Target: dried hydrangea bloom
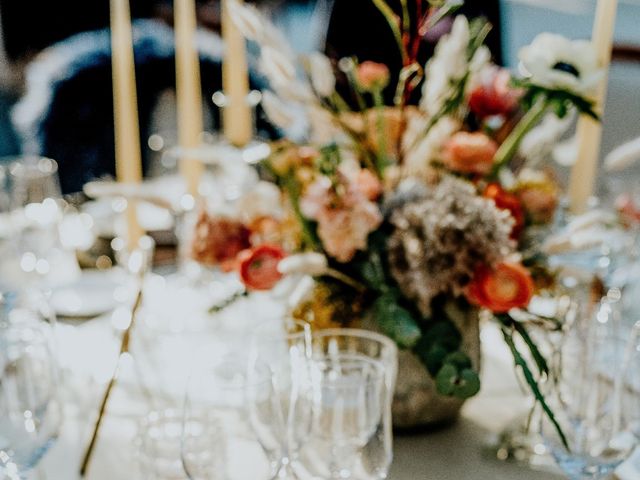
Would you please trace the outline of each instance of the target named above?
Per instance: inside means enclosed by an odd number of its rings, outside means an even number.
[[[510,237],[513,221],[508,211],[499,210],[492,201],[479,197],[473,185],[465,181],[448,176],[432,189],[415,188],[403,193],[404,201],[396,203],[390,218],[395,230],[389,241],[389,258],[392,274],[405,295],[417,304],[423,314],[429,315],[432,299],[441,294],[462,295],[478,265],[494,265],[512,252],[515,246]]]

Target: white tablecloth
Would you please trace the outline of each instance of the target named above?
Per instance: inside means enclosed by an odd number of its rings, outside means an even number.
[[[548,472],[534,471],[514,463],[501,462],[489,454],[487,447],[491,438],[527,412],[529,400],[516,381],[510,357],[495,327],[488,326],[483,329],[483,388],[481,393],[465,405],[461,419],[456,425],[440,431],[410,436],[400,436],[395,439],[395,457],[390,476],[394,480],[414,480],[426,478],[433,480],[514,480],[537,480],[561,478]],[[42,461],[40,469],[48,480],[76,480],[81,457],[96,416],[100,397],[114,366],[119,344],[117,331],[113,327],[114,313],[78,325],[61,324],[59,330],[61,356],[64,367],[65,387],[63,393],[66,417],[60,437]],[[137,480],[141,478],[135,469],[133,441],[139,421],[152,407],[140,386],[140,368],[125,360],[121,365],[121,377],[109,403],[107,416],[103,424],[87,479],[92,480]],[[234,348],[228,332],[235,329],[247,333],[253,323],[275,314],[273,305],[256,307],[245,302],[216,321],[221,332],[217,339],[206,339],[210,348]],[[175,368],[166,374],[187,377],[186,358],[179,358],[180,347],[169,344],[165,360]],[[156,302],[166,313],[175,297],[164,295],[164,299]],[[158,292],[167,292],[166,284],[156,278]],[[631,471],[623,480],[637,480],[640,476]],[[201,308],[194,297],[187,302],[195,308]],[[147,377],[144,381],[148,390],[155,381]],[[180,318],[189,317],[189,312],[183,311]],[[237,337],[246,344],[246,334]],[[190,295],[186,289],[182,294]]]

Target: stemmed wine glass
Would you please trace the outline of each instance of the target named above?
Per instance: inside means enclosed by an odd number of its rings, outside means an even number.
[[[58,377],[55,358],[52,349],[51,331],[41,324],[34,322],[19,322],[15,323],[3,323],[0,328],[0,472],[5,473],[9,479],[23,479],[35,467],[57,437],[62,417],[62,411],[58,396]]]
[[[63,204],[56,162],[50,159],[36,156],[25,156],[3,160],[9,162],[7,171],[8,191],[8,202],[11,228],[9,245],[13,250],[12,254],[5,256],[0,263],[0,284],[5,284],[3,288],[17,288],[23,285],[50,279],[54,276],[63,278],[74,273],[77,268],[77,263],[73,254],[64,251],[61,243],[58,229],[63,211]]]
[[[254,368],[250,376],[247,371],[247,359],[236,356],[219,357],[208,355],[199,359],[189,380],[185,400],[182,424],[182,442],[181,453],[184,470],[190,480],[210,480],[214,479],[235,480],[268,480],[270,476],[270,465],[278,460],[277,453],[264,447],[252,425],[250,418],[258,412],[264,417],[276,417],[276,407],[274,401],[272,375],[268,368]]]
[[[309,368],[311,333],[308,323],[287,319],[279,319],[256,329],[251,343],[249,361],[249,376],[266,368],[271,374],[273,385],[273,402],[275,415],[264,415],[264,411],[257,407],[261,403],[254,397],[250,397],[249,404],[252,409],[251,421],[265,449],[277,453],[277,460],[272,466],[273,474],[272,479],[298,479],[294,465],[300,448],[309,434],[311,418],[311,388]]]
[[[638,375],[640,368],[640,323],[635,325],[629,335],[629,327],[611,315],[611,304],[604,300],[594,318],[578,319],[568,332],[563,345],[560,367],[551,392],[547,394],[549,404],[562,431],[562,436],[546,415],[542,421],[541,430],[544,440],[557,463],[570,480],[596,480],[609,478],[617,468],[635,450],[640,433],[640,383]]]

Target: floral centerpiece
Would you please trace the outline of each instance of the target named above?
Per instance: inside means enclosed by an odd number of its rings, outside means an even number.
[[[441,38],[432,57],[424,67],[416,62],[415,41],[454,7],[415,2],[417,10],[425,10],[420,22],[410,22],[406,1],[403,16],[396,16],[383,0],[373,0],[394,33],[404,65],[396,83],[385,65],[348,58],[335,63],[318,52],[303,59],[301,69],[293,52],[276,29],[255,9],[229,0],[231,15],[245,35],[260,46],[260,67],[271,87],[263,92],[263,107],[270,119],[291,137],[274,144],[272,156],[263,166],[268,182],[242,200],[244,220],[201,219],[203,223],[218,222],[219,263],[235,265],[249,290],[270,290],[283,275],[306,274],[313,276],[316,283],[300,300],[294,313],[320,327],[352,324],[361,320],[391,337],[417,362],[439,396],[461,402],[480,391],[478,355],[467,336],[478,336],[479,312],[489,312],[499,324],[505,340],[525,378],[547,414],[553,419],[536,379],[547,372],[547,364],[526,329],[527,307],[535,292],[548,287],[553,278],[533,232],[553,219],[560,191],[544,162],[559,136],[554,124],[573,109],[595,116],[589,96],[600,75],[591,44],[544,33],[520,53],[520,77],[491,63],[491,54],[482,43],[491,28],[485,21],[456,16],[450,32]],[[335,85],[340,81],[349,87],[339,93]],[[275,205],[272,213],[265,212],[265,205]]]

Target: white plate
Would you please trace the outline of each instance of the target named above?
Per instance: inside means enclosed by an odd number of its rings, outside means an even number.
[[[115,293],[119,285],[108,272],[96,271],[84,271],[76,282],[54,289],[51,295],[50,302],[57,316],[63,317],[88,318],[97,316],[108,312],[114,309],[116,305]]]

